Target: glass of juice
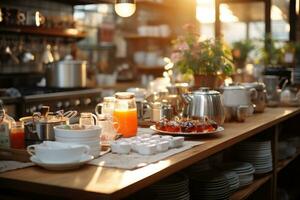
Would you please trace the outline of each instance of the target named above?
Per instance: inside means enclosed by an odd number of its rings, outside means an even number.
[[[24,126],[23,122],[19,121],[15,122],[13,122],[11,126],[10,137],[10,146],[11,148],[15,148],[20,149],[25,148],[25,143],[24,130]]]
[[[115,94],[115,103],[113,115],[113,119],[116,129],[117,133],[122,135],[124,137],[132,137],[136,135],[137,133],[138,120],[137,119],[137,111],[134,93],[126,92],[119,92]]]

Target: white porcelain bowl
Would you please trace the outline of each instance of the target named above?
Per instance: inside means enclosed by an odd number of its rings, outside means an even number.
[[[101,139],[97,136],[98,137],[85,137],[77,138],[63,137],[55,136],[55,140],[58,141],[73,143],[84,142],[88,142],[100,140]]]
[[[75,138],[79,139],[88,138],[100,138],[101,131],[101,127],[99,126],[91,126],[91,128],[82,130],[77,130],[65,129],[66,125],[60,125],[54,127],[55,137],[64,138],[70,138],[75,139]]]
[[[41,161],[45,163],[66,163],[77,162],[85,155],[89,155],[91,149],[88,145],[80,144],[65,144],[58,142],[57,142],[46,141],[41,144],[31,145],[27,147],[27,151],[30,155],[35,156]]]

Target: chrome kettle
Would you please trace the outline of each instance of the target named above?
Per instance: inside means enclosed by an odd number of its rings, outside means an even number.
[[[225,114],[223,104],[221,98],[221,94],[218,92],[213,90],[209,90],[209,88],[205,88],[203,87],[196,91],[189,93],[182,94],[185,104],[183,113],[183,117],[202,117],[206,116],[210,119],[221,125],[224,123],[225,118]]]

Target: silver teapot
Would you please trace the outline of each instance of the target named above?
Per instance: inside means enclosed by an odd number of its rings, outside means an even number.
[[[218,91],[210,90],[208,89],[210,88],[205,88],[203,87],[196,91],[189,93],[182,94],[183,100],[184,98],[185,104],[183,113],[183,117],[202,117],[206,116],[210,119],[221,125],[224,123],[225,118],[225,114],[223,104],[221,99],[221,95]]]

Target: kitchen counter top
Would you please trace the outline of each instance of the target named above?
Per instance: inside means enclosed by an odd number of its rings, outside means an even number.
[[[155,182],[188,166],[213,154],[223,150],[233,145],[296,115],[300,114],[300,108],[267,108],[265,112],[261,114],[257,114],[248,118],[245,123],[228,123],[224,124],[225,130],[220,133],[203,137],[196,139],[205,143],[191,149],[168,158],[157,163],[151,164],[145,167],[134,170],[126,170],[93,166],[87,165],[77,170],[72,171],[58,172],[48,171],[38,167],[33,167],[7,172],[0,174],[0,187],[7,189],[21,190],[27,192],[33,192],[41,194],[51,195],[70,198],[73,198],[78,195],[82,199],[118,199],[123,198]]]

